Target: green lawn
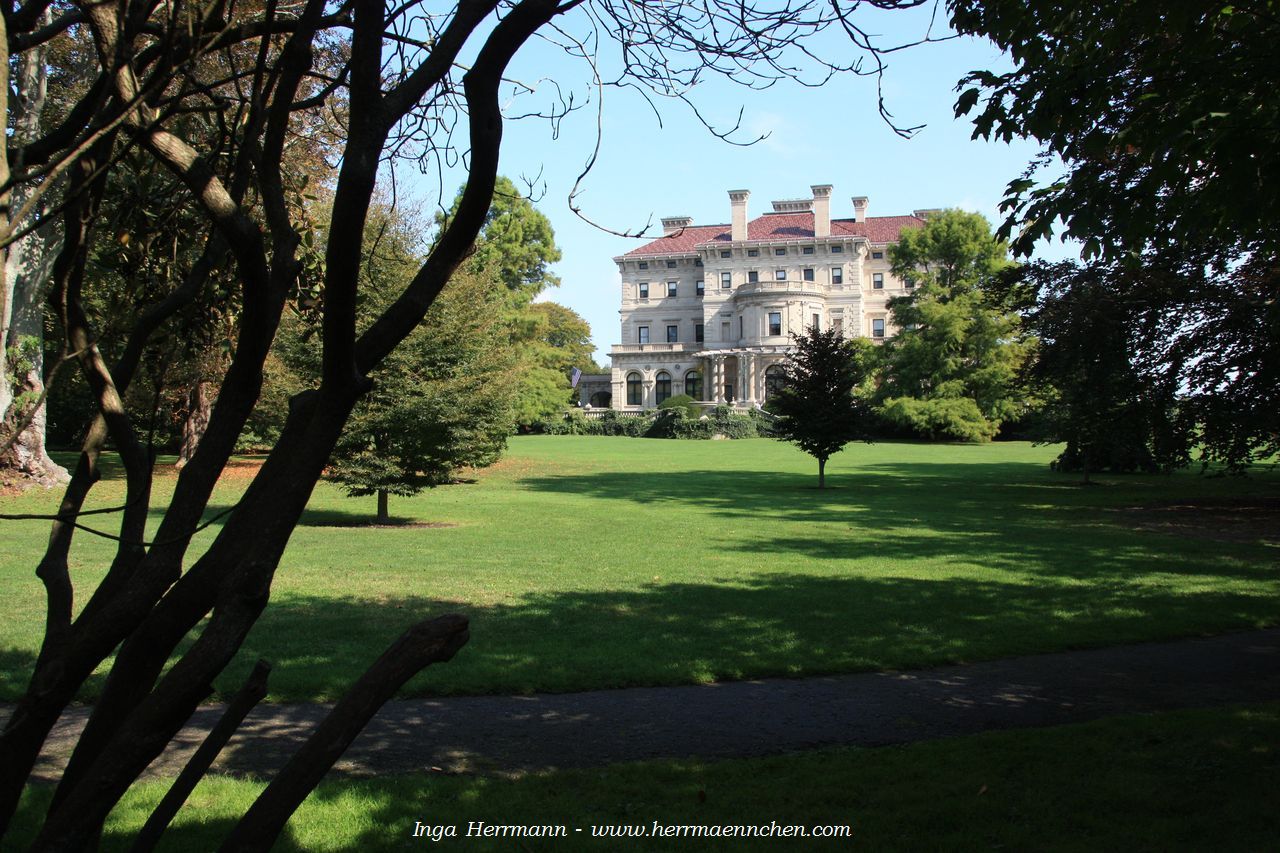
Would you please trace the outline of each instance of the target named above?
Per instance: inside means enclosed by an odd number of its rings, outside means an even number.
[[[1276,495],[1280,479],[1273,470],[1242,478],[1213,478],[1186,471],[1170,477],[1113,477],[1090,489],[1046,468],[1056,450],[1020,444],[957,446],[886,443],[852,446],[828,464],[830,490],[817,491],[816,464],[791,446],[771,441],[672,441],[590,437],[514,438],[508,458],[477,481],[392,501],[392,514],[451,526],[390,529],[347,528],[373,514],[373,499],[350,499],[322,484],[278,571],[271,605],[222,687],[233,689],[259,655],[273,661],[273,700],[333,699],[409,621],[446,609],[472,616],[472,642],[451,662],[412,681],[409,694],[551,691],[906,667],[1247,628],[1280,621],[1280,548],[1257,541],[1221,541],[1137,530],[1123,507],[1178,499]],[[38,647],[44,595],[32,572],[48,531],[45,522],[0,522],[0,590],[7,618],[0,620],[0,699],[17,696]],[[97,581],[112,543],[81,534],[73,551],[73,576],[83,590]],[[56,494],[0,498],[0,512],[26,512],[55,507]],[[110,478],[94,491],[93,506],[119,503],[123,484]],[[244,478],[220,487],[210,512],[232,504]],[[156,492],[171,490],[172,478],[161,477]]]
[[[1280,703],[1122,718],[1050,729],[998,733],[874,750],[824,750],[792,756],[718,762],[666,761],[541,774],[514,781],[471,777],[420,776],[322,784],[298,812],[276,849],[315,851],[433,849],[446,850],[974,850],[1182,850],[1255,851],[1273,849],[1280,834]],[[175,823],[162,850],[212,850],[260,789],[257,782],[218,778],[204,781]],[[715,840],[682,838],[590,840],[592,825],[763,825],[775,820],[784,825],[851,825],[853,836],[824,844],[811,839]],[[461,837],[470,822],[566,826],[567,838],[488,841],[449,837],[437,843],[409,837],[415,822],[456,827]],[[133,789],[109,819],[103,849],[123,851],[165,789],[149,782]],[[51,789],[29,791],[9,842],[20,850]]]

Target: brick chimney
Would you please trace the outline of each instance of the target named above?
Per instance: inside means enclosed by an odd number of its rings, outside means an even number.
[[[677,217],[665,217],[661,219],[664,236],[669,236],[678,232],[692,225],[693,219],[687,216],[679,216]]]
[[[813,185],[811,189],[813,193],[814,233],[815,238],[825,238],[831,235],[830,217],[830,198],[832,190],[832,185]]]
[[[860,223],[865,221],[867,217],[868,197],[853,197],[852,201],[854,209],[854,221]]]
[[[748,219],[747,202],[750,195],[750,190],[730,190],[729,194],[731,205],[731,239],[735,242],[741,242],[747,240],[748,230]]]

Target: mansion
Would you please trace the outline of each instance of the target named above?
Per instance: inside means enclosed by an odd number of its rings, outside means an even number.
[[[752,220],[748,214],[749,190],[730,190],[731,222],[727,225],[695,225],[689,217],[663,218],[664,236],[614,259],[621,274],[621,343],[612,347],[609,386],[600,381],[583,396],[592,407],[634,411],[651,408],[673,395],[686,394],[702,402],[752,407],[763,403],[782,382],[781,364],[790,349],[790,335],[811,326],[841,330],[845,335],[883,340],[889,327],[887,299],[909,292],[891,273],[888,250],[904,229],[921,227],[931,211],[920,210],[909,216],[868,217],[866,197],[854,197],[852,218],[831,219],[831,185],[812,186],[812,198],[772,202],[772,210]]]

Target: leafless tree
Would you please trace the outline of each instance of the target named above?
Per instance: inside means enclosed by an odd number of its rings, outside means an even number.
[[[544,38],[583,60],[588,86],[636,86],[654,97],[687,100],[699,80],[716,73],[756,87],[791,78],[818,85],[835,72],[878,73],[884,50],[856,25],[856,7],[906,8],[925,0],[692,0],[659,3],[628,0],[461,0],[447,8],[372,0],[166,0],[30,0],[20,7],[7,0],[0,99],[10,91],[10,67],[54,39],[81,38],[94,60],[92,80],[57,120],[32,137],[0,137],[0,243],[11,253],[21,238],[54,223],[62,236],[47,284],[49,303],[98,406],[36,572],[48,595],[45,635],[28,687],[0,736],[0,835],[7,826],[49,730],[87,678],[115,650],[115,662],[55,794],[34,848],[45,851],[94,848],[108,812],[205,698],[267,605],[274,571],[354,404],[370,388],[370,371],[417,326],[471,246],[492,200],[504,120],[502,95],[507,64],[532,38]],[[324,261],[321,383],[293,398],[282,436],[205,551],[188,554],[212,493],[259,394],[263,365],[282,313],[302,273],[297,190],[282,163],[301,130],[323,125],[341,146]],[[83,299],[89,255],[108,176],[124,152],[142,153],[167,169],[184,185],[206,228],[202,252],[160,298],[144,306],[109,363]],[[242,304],[235,345],[200,444],[180,474],[151,539],[144,526],[152,507],[152,456],[123,402],[152,335],[216,276],[231,272]],[[464,155],[468,176],[458,204],[413,281],[367,330],[356,333],[361,234],[382,163],[389,157],[416,157],[425,165]],[[377,660],[255,803],[226,840],[227,849],[267,849],[298,805],[383,702],[421,667],[450,658],[467,640],[466,618],[447,615],[414,625]],[[94,521],[83,509],[109,441],[127,472],[125,500],[115,512],[115,557],[75,618],[68,554],[74,533]],[[203,115],[222,129],[214,142],[184,134],[184,117]],[[597,60],[604,50],[618,50],[617,76],[606,79]],[[839,57],[827,60],[818,52],[840,34]],[[555,121],[576,105],[567,97],[545,117]],[[171,667],[165,665],[188,634],[194,640]]]

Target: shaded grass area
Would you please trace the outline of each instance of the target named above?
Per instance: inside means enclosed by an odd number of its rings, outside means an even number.
[[[1136,529],[1126,508],[1176,500],[1266,498],[1280,493],[1280,480],[1272,470],[1246,478],[1116,476],[1088,489],[1046,467],[1056,450],[1019,444],[968,446],[885,444],[852,446],[828,464],[830,490],[817,491],[813,460],[787,445],[769,441],[687,442],[590,437],[514,438],[508,458],[470,484],[445,487],[391,503],[397,517],[452,526],[393,529],[336,528],[372,518],[372,499],[352,500],[326,484],[319,487],[278,572],[272,603],[219,687],[230,694],[260,655],[273,662],[273,700],[333,699],[410,622],[447,609],[472,617],[472,641],[453,662],[411,681],[407,694],[555,691],[920,666],[1254,627],[1280,621],[1280,548],[1260,540],[1223,542]],[[8,618],[0,624],[0,699],[18,695],[38,646],[44,599],[32,572],[48,529],[41,522],[3,523],[0,581]],[[111,553],[111,543],[82,535],[73,551],[73,575],[81,589],[92,589]],[[239,475],[219,486],[209,516],[231,506],[248,480]],[[33,494],[4,501],[5,511],[51,504],[54,496]],[[118,502],[122,485],[109,472],[95,505]],[[172,478],[160,477],[157,494],[172,489]]]
[[[618,839],[590,839],[592,825],[728,825],[747,824],[852,825],[852,839],[627,839],[625,849],[763,850],[768,849],[964,850],[981,849],[1092,850],[1271,850],[1280,834],[1280,703],[1256,706],[1127,717],[1041,730],[996,733],[897,747],[827,750],[796,755],[716,762],[664,761],[538,774],[516,781],[470,777],[419,776],[322,784],[298,812],[277,849],[317,851],[418,849],[423,846],[465,850],[624,850]],[[168,835],[163,850],[212,849],[260,789],[258,782],[220,778],[204,781]],[[504,840],[410,838],[415,822],[455,826],[462,837],[472,820],[501,825],[566,825],[568,838]],[[104,850],[123,850],[163,792],[162,784],[147,783],[132,791],[108,823]],[[11,843],[19,846],[50,793],[46,788],[27,793]]]

